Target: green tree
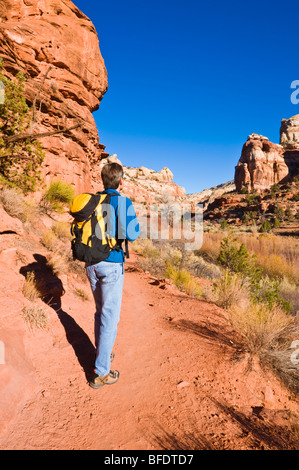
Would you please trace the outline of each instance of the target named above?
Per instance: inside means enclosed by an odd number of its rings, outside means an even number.
[[[3,65],[0,60],[0,80],[4,87],[4,103],[0,105],[0,173],[2,181],[7,183],[11,186],[15,186],[21,189],[25,192],[35,190],[37,185],[40,181],[40,169],[44,156],[39,140],[35,139],[30,130],[32,119],[32,110],[28,107],[24,95],[25,79],[24,75],[20,72],[12,79],[7,78],[3,72]]]

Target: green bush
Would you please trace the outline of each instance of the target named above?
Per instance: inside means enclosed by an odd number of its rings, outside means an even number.
[[[29,191],[35,191],[41,182],[41,173],[40,168],[45,156],[39,141],[29,137],[32,120],[32,113],[26,102],[24,94],[25,84],[25,76],[20,72],[12,79],[8,79],[3,72],[3,64],[0,58],[0,81],[4,84],[5,90],[5,103],[0,105],[0,178],[2,183],[21,190],[25,193]]]
[[[272,230],[272,226],[270,222],[267,220],[265,220],[260,227],[259,232],[264,233],[268,233]]]
[[[253,192],[246,194],[246,199],[248,206],[255,205],[259,203],[259,199],[260,199],[257,192],[254,190],[251,191]]]
[[[43,197],[43,203],[45,208],[51,210],[55,210],[59,212],[63,212],[63,206],[66,205],[70,206],[70,205],[73,200],[75,196],[75,192],[73,187],[69,184],[58,179],[51,182],[49,187],[46,191]]]
[[[262,268],[257,265],[257,259],[255,255],[250,255],[245,245],[243,244],[238,245],[237,239],[230,236],[222,240],[219,254],[217,260],[220,265],[234,273],[241,275],[243,277],[244,283],[248,284],[251,300],[254,302],[264,304],[271,308],[275,305],[277,305],[287,311],[290,311],[290,304],[282,299],[279,292],[279,282],[274,279],[265,277]]]

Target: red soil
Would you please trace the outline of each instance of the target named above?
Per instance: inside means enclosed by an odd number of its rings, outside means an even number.
[[[134,256],[126,264],[123,305],[115,348],[113,367],[120,371],[120,378],[117,384],[96,390],[89,387],[88,382],[92,369],[94,352],[93,341],[93,300],[83,301],[73,294],[73,278],[64,279],[66,293],[63,297],[60,314],[46,305],[50,317],[49,330],[29,330],[20,315],[24,302],[21,291],[24,278],[19,272],[22,261],[11,267],[0,264],[1,288],[0,340],[5,344],[5,364],[0,365],[0,449],[102,449],[109,450],[212,449],[294,449],[293,436],[288,430],[290,413],[299,414],[299,404],[271,373],[263,371],[256,361],[248,371],[248,361],[239,344],[237,335],[231,330],[224,311],[214,305],[188,297],[170,285],[159,282],[137,269]]]

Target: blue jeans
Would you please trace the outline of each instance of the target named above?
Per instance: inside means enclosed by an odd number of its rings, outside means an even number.
[[[119,322],[122,298],[124,274],[124,263],[116,263],[103,261],[90,266],[86,266],[87,275],[89,279],[95,302],[96,307],[95,320],[95,342],[96,350],[95,373],[101,376],[107,375],[110,371],[111,361],[110,357],[117,333],[117,326]]]

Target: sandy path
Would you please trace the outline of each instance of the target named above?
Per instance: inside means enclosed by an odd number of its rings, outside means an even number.
[[[113,366],[121,372],[118,384],[93,391],[88,385],[94,352],[93,343],[93,302],[78,300],[68,288],[62,300],[62,311],[59,315],[51,308],[51,322],[49,331],[35,331],[24,336],[24,347],[31,364],[32,392],[20,406],[0,437],[0,449],[104,449],[108,450],[169,449],[238,449],[287,448],[291,441],[283,428],[290,409],[297,411],[298,405],[271,375],[262,373],[258,366],[250,372],[245,371],[247,363],[240,351],[236,335],[231,331],[223,311],[214,305],[187,297],[172,287],[154,282],[150,276],[134,269],[134,256],[126,267],[123,304],[117,339],[114,350],[116,355]],[[28,385],[20,380],[15,383],[15,390]]]

